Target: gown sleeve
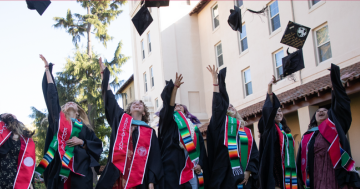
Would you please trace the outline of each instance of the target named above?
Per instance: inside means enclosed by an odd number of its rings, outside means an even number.
[[[246,171],[251,171],[252,176],[255,180],[256,179],[258,178],[259,162],[259,153],[255,140],[253,140],[253,145],[252,147],[250,159],[248,165],[246,169]]]
[[[86,151],[87,153],[90,157],[90,167],[95,167],[99,168],[100,164],[99,163],[100,157],[103,150],[102,141],[97,137],[96,136],[94,132],[87,128],[86,129],[87,131],[86,138],[84,141],[84,142],[86,146]],[[96,171],[98,172],[98,168]]]
[[[269,93],[267,94],[265,102],[262,109],[262,119],[261,119],[263,123],[262,124],[263,128],[259,128],[259,132],[261,130],[263,130],[263,132],[269,131],[274,125],[274,121],[277,111],[280,106],[280,102],[275,94],[274,93],[272,94],[273,98],[273,102],[271,102]]]
[[[161,97],[163,101],[163,108],[161,109],[159,117],[160,117],[159,124],[159,137],[161,142],[171,130],[178,129],[176,126],[176,124],[172,124],[174,111],[175,106],[171,106],[170,104],[171,94],[173,90],[174,86],[173,82],[171,79],[166,85],[161,94]]]
[[[162,179],[164,174],[163,171],[162,164],[160,147],[156,135],[155,131],[153,130],[152,138],[151,147],[148,163],[149,167],[148,177],[148,181],[149,183],[153,183],[155,185],[161,186],[160,188],[164,187],[162,182],[164,180]]]
[[[225,68],[221,70],[220,71],[218,75],[219,93],[215,92],[213,92],[212,111],[212,119],[217,123],[215,124],[211,124],[209,125],[209,129],[212,129],[213,126],[215,129],[224,125],[220,122],[218,121],[222,120],[223,117],[226,116],[228,107],[229,107],[229,100],[228,93],[227,93],[225,80],[226,76],[226,68]]]
[[[119,117],[123,115],[124,111],[118,104],[112,91],[107,89],[108,88],[110,73],[108,69],[109,68],[105,68],[103,76],[102,87],[102,94],[104,99],[105,109],[105,115],[109,124],[112,128],[113,129],[117,130],[118,125],[114,123],[115,119],[113,119],[117,116],[119,116]]]
[[[333,64],[331,66],[331,73],[330,73],[333,90],[332,90],[331,111],[335,116],[336,114],[336,119],[338,120],[345,134],[347,133],[350,128],[350,127],[352,120],[350,105],[350,99],[347,94],[345,88],[342,84],[340,77],[340,71],[339,67]],[[331,116],[329,115],[329,116],[331,120]]]
[[[206,151],[203,138],[200,132],[198,131],[194,131],[197,132],[199,136],[200,148],[199,164],[201,167],[202,169],[204,166],[204,159],[207,158]]]

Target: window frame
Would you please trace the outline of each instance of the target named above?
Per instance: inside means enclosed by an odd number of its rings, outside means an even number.
[[[144,40],[141,40],[141,50],[142,60],[146,59],[145,58],[145,53]]]
[[[283,75],[282,78],[280,75],[278,76],[277,68],[282,67],[282,63],[281,66],[277,67],[276,62],[277,64],[276,59],[276,54],[280,53],[282,51],[283,53],[283,55],[282,59],[283,58],[285,57],[285,53],[283,48],[282,48],[278,50],[273,53],[272,56],[273,61],[274,75],[275,75],[277,80],[282,80],[284,79]]]
[[[268,4],[269,9],[268,10],[269,25],[270,29],[270,34],[271,34],[281,28],[280,13],[279,7],[278,0],[274,0]],[[278,28],[274,30],[273,29],[272,23],[272,19],[276,17],[278,14],[279,16],[279,20],[280,24],[279,28]],[[277,2],[278,13],[276,14],[272,17],[271,16],[271,12],[270,5],[272,5],[274,3]]]
[[[149,55],[152,51],[152,47],[151,49],[152,45],[151,47],[151,41],[150,30],[147,34],[147,40],[148,44],[147,42],[148,46],[148,53]]]
[[[320,64],[329,60],[333,57],[332,52],[331,45],[331,41],[330,34],[329,36],[329,40],[326,41],[321,44],[318,44],[316,32],[325,27],[327,27],[328,33],[329,34],[329,27],[327,23],[326,23],[322,25],[321,25],[314,30],[314,35],[315,41],[314,39],[315,47],[316,55],[318,64]],[[325,60],[321,61],[320,57],[320,53],[319,48],[320,47],[326,44],[329,43],[330,47],[331,55],[331,57]]]
[[[148,92],[147,83],[147,75],[145,71],[143,74],[144,88],[144,92],[147,93]]]
[[[318,3],[322,3],[320,2],[324,0],[319,0],[317,2],[317,3],[314,4],[314,2],[313,4],[314,0],[309,0],[309,2],[310,8],[318,5]]]
[[[215,51],[216,63],[217,67],[222,67],[224,64],[224,58],[222,47],[222,43],[220,42],[218,43],[213,47],[215,47]],[[221,53],[222,54],[218,55],[218,51],[217,48],[220,44],[221,46]],[[222,55],[222,62],[223,64],[221,65],[219,65],[219,56]]]
[[[131,87],[129,87],[129,91],[130,95],[129,93],[130,100],[132,98],[132,94]]]
[[[217,26],[215,26],[215,18],[216,18],[214,14],[214,8],[217,7],[217,11],[219,12],[219,8],[218,4],[217,3],[211,7],[212,22],[213,27],[213,31],[219,27],[220,25],[219,17],[219,13],[218,13],[217,18],[218,16],[218,22],[219,22]]]
[[[246,35],[242,40],[241,35],[241,34],[242,33],[238,32],[239,33],[238,37],[239,35],[239,44],[240,54],[249,49],[248,44],[247,36],[247,32],[246,31]],[[243,43],[241,43],[246,37],[247,48],[244,50],[243,51],[242,44]],[[245,23],[241,25],[243,26],[241,27],[245,26],[245,31],[246,29],[246,24]],[[242,28],[242,31],[244,31],[244,28]]]
[[[252,87],[252,79],[251,79],[249,80],[251,81],[247,82],[246,83],[245,72],[249,70],[250,72],[250,78],[251,76],[251,68],[249,67],[245,69],[242,71],[243,84],[244,94],[245,99],[247,96],[253,95],[252,94],[254,93]],[[246,88],[246,84],[248,84],[251,83],[251,87],[252,91],[251,91],[252,93],[251,94],[247,94]]]
[[[156,110],[159,106],[158,102],[158,98],[156,98],[155,101],[155,108]]]
[[[153,66],[150,66],[149,70],[150,74],[150,80],[151,84],[150,82],[151,85],[150,85],[152,89],[155,85],[154,82],[154,75],[153,70]]]

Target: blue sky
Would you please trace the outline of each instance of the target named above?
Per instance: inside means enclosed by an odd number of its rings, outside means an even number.
[[[72,42],[72,37],[63,29],[57,29],[53,28],[54,21],[52,17],[65,17],[68,8],[74,13],[86,14],[86,11],[75,1],[53,1],[41,17],[35,10],[27,9],[26,1],[0,1],[0,55],[1,59],[0,64],[0,113],[11,113],[16,115],[18,119],[26,124],[31,124],[32,120],[29,116],[31,112],[30,106],[33,106],[40,110],[46,109],[42,92],[41,83],[44,70],[44,65],[38,54],[43,54],[48,61],[55,64],[54,72],[60,72],[64,67],[66,58],[73,55],[75,48]],[[113,21],[108,30],[110,35],[115,38],[108,44],[106,49],[94,36],[92,40],[94,52],[100,54],[103,59],[112,59],[115,50],[119,41],[122,40],[123,44],[122,53],[128,56],[132,55],[131,37],[130,30],[131,22],[129,14],[128,5],[121,7],[123,11],[117,19]],[[123,72],[119,75],[120,79],[128,79],[133,72],[132,58],[122,67]],[[86,36],[81,40],[80,47],[86,49]]]

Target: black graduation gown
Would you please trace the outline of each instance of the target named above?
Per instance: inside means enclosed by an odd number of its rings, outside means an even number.
[[[163,101],[163,107],[160,112],[159,129],[159,141],[161,148],[161,154],[165,175],[165,184],[166,188],[177,189],[184,189],[191,188],[191,186],[188,182],[179,186],[179,181],[181,172],[185,165],[185,154],[183,149],[179,145],[179,139],[180,135],[178,127],[173,115],[175,106],[171,106],[170,103],[171,94],[173,90],[174,85],[171,79],[165,87],[162,92],[161,97]],[[205,166],[206,168],[206,160],[207,156],[203,138],[200,132],[196,132],[200,135],[200,149],[199,164],[204,171],[206,171]],[[206,172],[203,177],[204,177],[204,183],[206,183]]]
[[[105,114],[108,122],[112,129],[110,141],[110,147],[107,164],[97,184],[96,189],[111,189],[116,181],[120,176],[120,172],[117,168],[111,161],[113,145],[115,141],[117,133],[121,118],[125,111],[119,107],[114,95],[111,90],[107,90],[110,74],[109,70],[106,68],[104,71],[102,86],[102,91],[104,100],[105,108]],[[147,189],[150,182],[154,184],[155,189],[163,189],[163,175],[164,175],[162,167],[160,149],[156,135],[156,132],[153,130],[150,153],[148,159],[143,182],[144,183],[136,187],[138,189]],[[136,129],[132,132],[132,136],[134,151],[136,146],[138,137],[138,130]]]
[[[100,156],[103,150],[102,145],[102,141],[96,137],[95,133],[91,130],[84,124],[81,131],[79,134],[78,138],[83,140],[86,145],[86,150],[79,146],[75,146],[74,153],[74,170],[80,173],[85,175],[84,177],[77,175],[72,172],[70,174],[71,184],[71,188],[93,188],[93,173],[90,167],[94,167],[97,171],[100,166],[99,162]],[[47,132],[45,144],[44,154],[46,153],[52,140],[54,135],[57,133],[61,108],[59,104],[58,94],[56,87],[54,83],[48,83],[46,77],[46,72],[43,78],[42,87],[44,96],[49,115],[48,116],[49,126]],[[61,168],[62,163],[60,157],[57,152],[54,158],[43,173],[44,177],[45,184],[48,189],[60,189],[64,188],[64,184],[59,175]],[[53,64],[50,64],[49,68],[51,73]],[[54,77],[53,80],[55,82]]]
[[[208,155],[210,178],[208,183],[208,187],[212,189],[233,189],[237,188],[237,184],[241,183],[244,179],[244,175],[237,176],[235,177],[232,172],[229,155],[228,148],[224,144],[224,127],[228,106],[229,108],[229,98],[226,89],[225,79],[226,75],[226,67],[219,72],[218,79],[220,93],[215,92],[213,93],[212,112],[212,116],[208,127],[207,134],[207,143]],[[249,179],[248,184],[243,187],[246,188],[256,188],[255,183],[258,177],[258,150],[255,142],[254,141],[249,162],[246,171],[251,171],[252,175]]]
[[[262,116],[259,121],[258,124],[259,133],[261,133],[259,150],[260,154],[260,159],[259,157],[260,162],[259,175],[260,187],[263,189],[274,189],[275,187],[274,166],[275,157],[281,158],[280,153],[281,153],[280,146],[279,138],[274,119],[276,115],[277,111],[280,106],[280,103],[276,95],[273,92],[273,103],[271,103],[270,96],[271,95],[267,94],[265,102],[263,106],[262,112]],[[280,163],[276,169],[279,170],[283,170]],[[283,176],[281,174],[281,181],[283,180]]]
[[[342,84],[340,77],[340,70],[337,65],[331,64],[331,71],[330,75],[333,89],[332,92],[331,107],[328,111],[328,116],[331,121],[335,124],[342,147],[351,157],[351,151],[349,142],[346,136],[346,134],[350,128],[352,120],[350,105],[350,100],[346,93],[345,87]],[[342,168],[336,168],[335,171],[336,178],[340,187],[342,187],[348,184],[348,185],[359,188],[360,186],[360,179],[358,174],[354,172],[348,172]],[[309,172],[310,182],[310,187],[313,189],[314,187],[313,179],[314,167],[314,145],[316,136],[320,133],[316,131],[314,136],[310,142],[309,140],[308,155]],[[298,187],[303,188],[304,183],[303,183],[301,171],[301,145],[298,150],[297,159],[297,167]],[[308,134],[309,132],[304,133]]]

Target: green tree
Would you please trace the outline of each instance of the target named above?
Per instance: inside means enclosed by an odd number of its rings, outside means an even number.
[[[32,111],[31,115],[29,117],[34,119],[33,124],[35,128],[35,134],[33,138],[33,139],[36,144],[36,154],[37,166],[43,157],[44,153],[45,140],[47,131],[48,124],[47,119],[47,112],[43,112],[39,110],[34,107],[31,107],[31,111]]]

